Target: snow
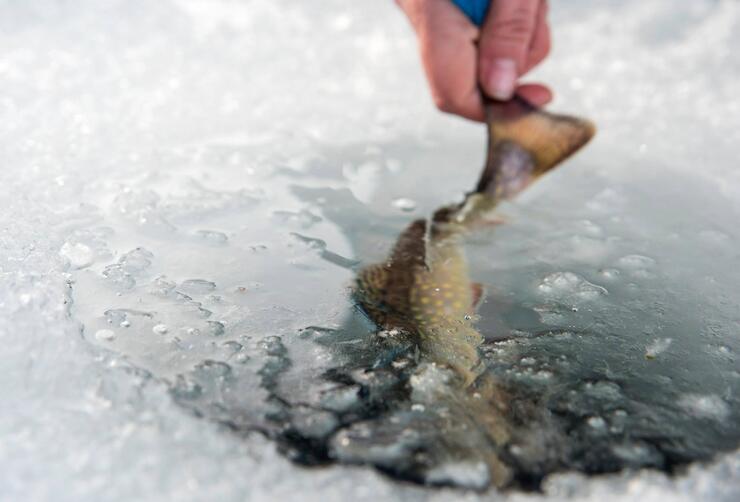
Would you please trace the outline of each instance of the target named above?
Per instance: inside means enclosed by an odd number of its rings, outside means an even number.
[[[651,469],[590,478],[580,473],[555,474],[544,481],[544,494],[471,492],[402,484],[363,466],[297,467],[259,433],[235,434],[218,422],[224,416],[257,425],[276,410],[265,389],[280,384],[299,396],[313,391],[306,377],[332,364],[332,353],[312,340],[322,334],[306,327],[339,328],[350,305],[347,292],[353,262],[381,260],[411,213],[425,214],[469,189],[484,155],[481,127],[436,113],[426,92],[411,31],[391,2],[322,0],[307,1],[37,1],[0,3],[0,204],[0,407],[0,500],[272,500],[300,495],[321,500],[541,500],[737,500],[740,496],[740,451],[724,453],[670,477]],[[556,92],[555,108],[593,118],[600,128],[596,141],[582,154],[501,210],[508,221],[472,243],[471,259],[511,307],[509,320],[524,330],[529,322],[557,330],[558,336],[520,349],[524,364],[510,363],[516,378],[551,381],[546,349],[574,343],[573,358],[620,375],[633,366],[640,384],[634,402],[672,402],[711,430],[737,434],[740,277],[737,252],[740,182],[736,146],[740,141],[740,56],[740,2],[729,0],[626,2],[582,0],[552,3],[555,53],[531,78],[548,82]],[[603,381],[584,383],[579,400],[621,401],[629,390]],[[460,463],[437,473],[440,478],[482,478],[475,467]],[[625,418],[617,412],[584,418],[596,432]],[[331,429],[333,416],[305,415],[306,431]],[[354,396],[321,388],[323,398],[337,406],[348,406]],[[635,442],[620,447],[624,456],[650,455]],[[298,372],[291,383],[277,380],[288,361]],[[501,347],[503,367],[516,355]],[[584,329],[609,335],[599,339],[582,334]]]

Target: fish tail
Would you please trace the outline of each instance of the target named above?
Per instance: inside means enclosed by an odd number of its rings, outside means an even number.
[[[490,196],[497,200],[508,199],[520,192],[533,181],[576,152],[590,140],[595,132],[595,127],[590,121],[576,117],[550,113],[533,106],[519,96],[515,96],[512,100],[505,102],[490,102],[486,105],[489,145],[486,164],[475,192]]]

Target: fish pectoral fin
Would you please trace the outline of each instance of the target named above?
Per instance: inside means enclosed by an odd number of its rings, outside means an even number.
[[[595,133],[595,126],[590,121],[576,117],[551,113],[533,106],[518,95],[506,102],[488,102],[486,106],[489,142],[487,163],[476,191],[501,199],[510,198],[523,189],[533,180],[545,173],[576,152],[590,140]]]
[[[368,266],[360,270],[356,276],[353,294],[354,298],[367,316],[374,322],[378,324],[383,324],[387,318],[388,314],[386,303],[387,291],[388,271],[384,264],[377,264]]]
[[[472,303],[471,308],[473,312],[477,311],[485,296],[485,288],[482,284],[474,281],[471,285],[472,299]]]

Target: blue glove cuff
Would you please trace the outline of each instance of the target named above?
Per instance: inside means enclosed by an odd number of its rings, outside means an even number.
[[[490,0],[453,0],[451,1],[462,10],[472,22],[479,26],[481,26],[484,20],[488,10],[490,2]]]

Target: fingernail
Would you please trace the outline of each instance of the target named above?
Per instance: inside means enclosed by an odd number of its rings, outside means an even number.
[[[486,91],[491,97],[501,100],[508,100],[513,96],[517,79],[516,61],[509,59],[496,59],[491,62],[491,65],[485,80]]]

